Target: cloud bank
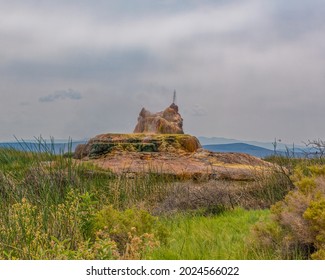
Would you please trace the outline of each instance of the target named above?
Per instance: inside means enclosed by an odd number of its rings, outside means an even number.
[[[206,0],[130,1],[122,0],[66,1],[32,0],[0,1],[1,7],[0,41],[0,92],[2,99],[0,106],[0,139],[6,140],[14,135],[24,138],[32,138],[36,135],[50,135],[60,138],[82,138],[105,132],[128,132],[133,130],[139,110],[144,106],[152,111],[161,110],[171,102],[174,88],[178,95],[178,104],[183,115],[185,132],[199,135],[271,141],[276,137],[286,142],[298,142],[313,138],[325,138],[322,124],[325,114],[322,105],[325,101],[324,88],[325,66],[325,22],[324,18],[325,4],[319,0],[289,0],[284,2],[279,0]]]
[[[55,93],[45,96],[39,98],[39,102],[53,102],[57,100],[71,99],[72,100],[80,100],[82,97],[82,95],[78,92],[72,89],[67,89],[69,90],[60,90],[55,92]]]

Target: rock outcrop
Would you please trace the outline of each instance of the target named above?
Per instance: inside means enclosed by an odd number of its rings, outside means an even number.
[[[272,168],[271,164],[252,156],[245,154],[223,153],[215,153],[202,149],[200,144],[197,138],[183,133],[183,120],[178,112],[178,107],[173,103],[163,111],[154,114],[142,108],[133,134],[104,134],[98,135],[91,139],[85,144],[81,144],[76,147],[74,155],[75,159],[85,161],[89,161],[102,168],[110,170],[117,174],[144,174],[153,172],[170,175],[183,178],[198,178],[202,177],[210,179],[223,180],[227,179],[232,180],[253,180],[256,176],[256,172],[267,172]]]
[[[78,159],[87,158],[92,159],[102,157],[108,154],[119,152],[150,153],[162,153],[166,152],[178,154],[183,153],[192,153],[201,148],[201,146],[197,138],[193,136],[185,134],[113,134],[104,134],[98,135],[89,140],[87,144],[81,144],[76,147],[74,157]]]
[[[178,111],[178,106],[173,103],[167,108],[163,112],[153,113],[150,112],[144,108],[141,111],[138,118],[138,122],[134,130],[134,133],[146,133],[169,134],[184,134],[183,129],[183,120],[181,116]]]
[[[77,147],[75,151],[75,158],[85,161],[89,161],[102,168],[110,170],[117,174],[143,174],[155,172],[161,174],[168,174],[176,177],[185,178],[204,178],[218,180],[239,180],[241,181],[254,180],[258,172],[266,172],[273,168],[271,164],[250,155],[238,153],[218,153],[212,152],[202,149],[200,144],[196,137],[185,134],[101,134],[89,140],[88,144],[82,144]]]

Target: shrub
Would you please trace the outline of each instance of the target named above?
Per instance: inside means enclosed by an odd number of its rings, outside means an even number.
[[[62,203],[45,208],[31,203],[28,199],[24,198],[20,201],[9,206],[7,210],[1,209],[0,222],[0,259],[142,259],[154,248],[167,241],[167,232],[157,219],[144,210],[131,209],[123,211],[116,210],[111,206],[107,206],[98,212],[97,202],[91,194],[87,193],[81,194],[74,190],[70,190]]]
[[[57,205],[53,205],[48,209],[44,209],[38,206],[34,205],[24,197],[21,201],[10,206],[6,212],[2,209],[0,233],[0,249],[3,258],[14,259],[14,258],[23,259],[43,259],[53,258],[55,259],[66,258],[75,254],[80,246],[84,241],[82,231],[82,208],[80,207],[83,203],[84,197],[72,191],[67,194],[67,199],[62,203]]]
[[[128,209],[124,211],[119,211],[110,206],[106,206],[96,214],[94,219],[95,221],[94,230],[95,232],[100,230],[108,234],[109,238],[115,242],[121,255],[125,254],[130,255],[130,245],[134,250],[134,243],[136,239],[141,240],[140,244],[158,244],[158,242],[166,243],[168,234],[166,230],[158,220],[157,218],[151,215],[146,210]],[[138,241],[137,247],[141,247]]]
[[[324,258],[325,238],[325,167],[314,165],[312,166],[302,166],[296,168],[293,178],[295,182],[295,189],[288,193],[284,200],[277,203],[271,208],[272,216],[272,221],[267,223],[260,224],[255,227],[255,236],[259,242],[265,246],[270,246],[277,250],[279,254],[279,258],[291,259],[296,258],[301,258],[306,259],[313,258],[317,259]]]
[[[309,206],[305,212],[303,217],[309,222],[312,234],[314,238],[314,245],[317,250],[313,255],[312,253],[312,258],[317,259],[325,259],[325,196],[319,193],[316,197],[315,200],[311,202]],[[325,186],[325,182],[321,183]]]

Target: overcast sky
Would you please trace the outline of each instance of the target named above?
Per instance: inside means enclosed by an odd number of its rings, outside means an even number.
[[[199,136],[215,136],[248,140],[271,141],[276,137],[287,143],[300,143],[309,139],[325,139],[325,2],[321,0],[110,0],[0,0],[0,141],[14,140],[14,136],[24,139],[30,139],[41,135],[45,138],[66,139],[82,139],[108,132],[133,132],[141,108],[145,107],[151,111],[159,111],[171,104],[174,88],[177,92],[177,100],[184,122],[184,132]]]

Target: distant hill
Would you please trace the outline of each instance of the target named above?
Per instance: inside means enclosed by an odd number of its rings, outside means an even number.
[[[227,138],[221,137],[206,137],[200,136],[198,138],[202,146],[203,145],[214,145],[227,144],[242,143],[260,147],[273,151],[274,147],[272,143],[272,141],[268,142],[250,141],[234,139]],[[285,152],[287,148],[292,148],[292,144],[288,144],[280,142],[278,142],[277,145],[277,150]],[[295,145],[295,148],[298,149],[305,150],[306,148],[305,146],[301,145]]]
[[[263,158],[267,156],[273,155],[274,153],[272,150],[244,143],[229,143],[231,144],[227,144],[207,145],[203,145],[203,148],[215,152],[230,152],[245,153],[261,158]]]
[[[202,147],[208,150],[215,152],[225,152],[244,153],[261,158],[274,155],[274,151],[272,150],[257,146],[244,143],[229,143],[231,144],[226,144],[206,145],[202,145]],[[289,149],[285,151],[283,150],[277,150],[277,155],[288,156],[288,152],[290,157],[297,157],[295,158],[305,157],[307,152],[312,157],[314,152],[316,152],[311,149],[307,150],[308,149],[301,150],[303,149],[297,149],[293,154],[293,151]]]
[[[209,137],[199,136],[198,138],[201,144],[204,145],[224,144],[239,143],[243,143],[246,141],[242,141],[234,139],[227,138],[221,137]]]

